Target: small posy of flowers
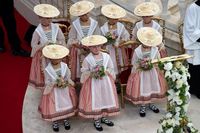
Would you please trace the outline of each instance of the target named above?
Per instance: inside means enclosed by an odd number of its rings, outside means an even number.
[[[102,79],[103,76],[104,78],[105,74],[106,76],[104,66],[97,65],[92,69],[91,73],[91,77],[97,79]]]
[[[68,86],[68,82],[64,80],[64,79],[60,74],[56,80],[56,85],[57,87],[63,89],[61,88],[66,88]]]
[[[144,59],[139,59],[138,61],[139,65],[139,69],[143,71],[147,71],[152,69],[153,68],[153,64],[152,64],[150,59],[148,58],[142,58]]]
[[[179,61],[174,61],[176,62],[167,62],[163,63],[161,62],[159,63],[160,69],[164,70],[165,77],[168,84],[169,90],[168,88],[167,95],[168,104],[167,111],[168,111],[164,118],[163,118],[159,121],[160,125],[160,127],[157,131],[157,133],[197,133],[198,131],[199,130],[195,129],[192,123],[189,119],[187,115],[187,113],[189,102],[190,96],[189,89],[189,85],[187,81],[190,76],[188,69],[183,63]]]
[[[107,44],[114,44],[115,43],[117,38],[118,38],[117,32],[107,32],[105,35],[105,36],[107,39]]]

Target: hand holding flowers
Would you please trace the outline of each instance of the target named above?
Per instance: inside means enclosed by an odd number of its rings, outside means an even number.
[[[150,59],[148,58],[142,58],[144,59],[140,59],[139,62],[139,69],[144,70],[142,71],[147,71],[152,69],[153,68],[153,64],[152,64]]]
[[[63,77],[60,75],[59,75],[56,81],[56,86],[59,88],[64,88],[68,86],[69,85],[67,81],[65,81]]]
[[[118,36],[116,32],[107,32],[105,36],[106,37],[108,41],[107,40],[107,44],[114,44],[115,43],[117,38],[118,38]]]
[[[97,65],[92,69],[91,73],[91,77],[97,79],[102,79],[102,76],[103,78],[106,74],[105,71],[104,66]]]

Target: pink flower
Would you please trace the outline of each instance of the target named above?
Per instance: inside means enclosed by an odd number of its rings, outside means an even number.
[[[115,39],[115,37],[116,36],[112,35],[112,39]]]
[[[96,67],[95,71],[99,71],[99,67]]]

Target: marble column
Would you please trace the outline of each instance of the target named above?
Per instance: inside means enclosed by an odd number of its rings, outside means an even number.
[[[165,19],[170,17],[170,15],[168,11],[168,4],[169,0],[161,0],[162,6],[162,10],[161,17]]]
[[[187,3],[187,1],[185,0],[179,0],[178,4],[179,8],[180,16],[180,21],[181,23],[184,19],[186,9]]]

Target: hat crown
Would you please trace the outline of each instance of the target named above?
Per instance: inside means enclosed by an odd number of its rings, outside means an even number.
[[[56,45],[48,45],[43,48],[42,52],[44,56],[50,59],[59,59],[63,58],[68,55],[69,51],[67,48],[61,45],[54,44]]]
[[[136,6],[136,8],[134,10],[134,14],[136,14],[138,16],[152,16],[158,14],[160,12],[160,8],[159,7],[156,3],[152,2],[145,2],[143,3],[142,3]]]
[[[145,34],[145,37],[150,40],[154,39],[155,38],[155,34],[151,33],[153,32],[149,32]]]
[[[160,33],[156,30],[154,28],[148,27],[142,27],[144,28],[140,28],[137,33],[137,36],[140,42],[142,42],[144,45],[149,46],[155,46],[159,45],[162,41],[162,37]]]
[[[94,46],[103,44],[107,42],[107,40],[104,36],[98,35],[90,35],[92,36],[88,36],[82,39],[81,42],[83,45],[88,46]]]
[[[109,18],[117,19],[120,18],[124,17],[126,15],[126,11],[122,8],[114,4],[106,4],[108,5],[104,5],[101,10],[102,14]]]
[[[50,18],[53,17],[57,17],[60,13],[60,12],[55,6],[48,4],[39,4],[34,7],[34,11],[38,16]]]
[[[83,0],[84,1],[80,1],[73,4],[70,8],[70,14],[74,16],[80,16],[85,14],[89,12],[94,8],[94,4],[92,2]]]

